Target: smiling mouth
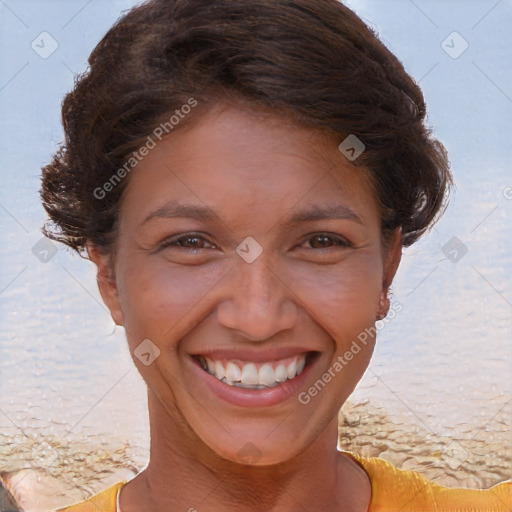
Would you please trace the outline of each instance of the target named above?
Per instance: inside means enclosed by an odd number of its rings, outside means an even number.
[[[234,386],[246,389],[266,389],[275,387],[287,381],[292,380],[301,374],[305,368],[316,358],[319,352],[307,352],[291,357],[285,359],[261,363],[249,362],[245,362],[238,360],[215,360],[205,356],[197,355],[193,356],[203,370],[227,385]]]

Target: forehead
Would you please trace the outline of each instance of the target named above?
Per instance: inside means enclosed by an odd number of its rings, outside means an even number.
[[[266,114],[222,106],[211,110],[191,126],[176,130],[157,144],[133,170],[122,203],[122,216],[135,222],[171,201],[180,200],[205,205],[237,222],[242,214],[265,217],[273,212],[280,217],[303,204],[342,204],[356,208],[363,219],[378,217],[378,207],[367,172],[364,168],[351,165],[338,149],[338,137],[298,126],[285,119]]]

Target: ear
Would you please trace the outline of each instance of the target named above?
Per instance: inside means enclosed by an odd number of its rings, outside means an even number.
[[[86,247],[90,260],[96,264],[97,270],[97,277],[98,287],[103,301],[110,311],[112,318],[116,325],[124,325],[124,316],[119,298],[118,290],[115,275],[113,258],[111,254],[107,253],[98,246],[88,243]]]
[[[388,293],[401,260],[402,253],[401,228],[399,227],[394,232],[386,243],[384,249],[384,262],[382,288],[380,301],[376,317],[378,319],[382,319],[387,315],[390,305]]]

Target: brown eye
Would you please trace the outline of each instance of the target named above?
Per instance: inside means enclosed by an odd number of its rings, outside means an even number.
[[[177,240],[178,245],[184,247],[199,248],[203,248],[204,244],[204,240],[199,237],[193,236],[189,236],[187,237],[183,237]]]
[[[311,237],[308,240],[312,249],[327,249],[333,247],[351,247],[351,244],[341,237],[323,233],[322,234],[318,234]]]

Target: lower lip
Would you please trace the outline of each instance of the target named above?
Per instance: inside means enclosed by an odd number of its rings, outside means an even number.
[[[316,363],[319,358],[314,358],[314,360],[304,368],[301,374],[292,379],[273,387],[266,389],[247,389],[229,385],[224,383],[202,369],[197,360],[191,357],[193,368],[201,382],[205,383],[209,390],[222,399],[234,405],[246,407],[267,407],[281,403],[293,397],[297,397],[300,389],[304,387],[305,381],[312,368]]]

